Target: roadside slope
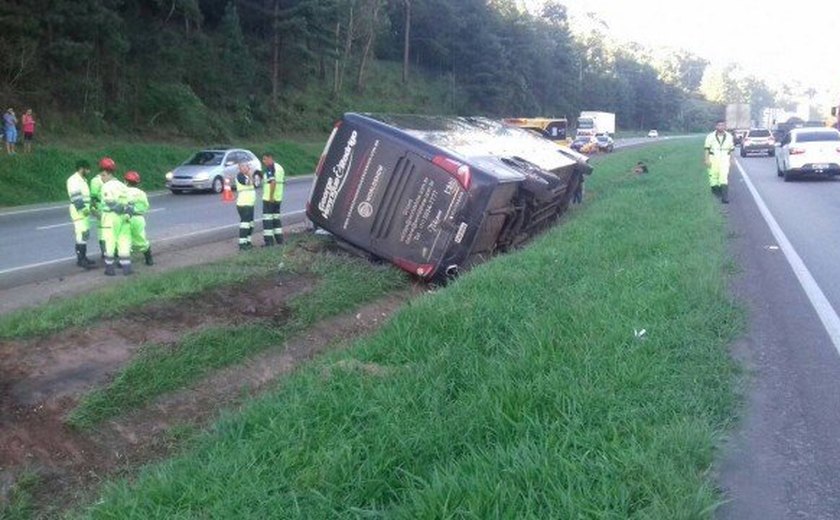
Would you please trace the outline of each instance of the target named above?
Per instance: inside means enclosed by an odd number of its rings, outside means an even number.
[[[170,517],[186,514],[205,517],[266,517],[281,511],[302,518],[384,515],[411,518],[433,516],[568,518],[587,516],[678,518],[710,517],[720,500],[709,474],[716,444],[732,420],[734,368],[725,346],[741,328],[741,315],[727,296],[724,220],[708,195],[694,140],[656,145],[598,160],[597,172],[587,183],[588,202],[565,222],[523,250],[481,266],[447,288],[411,301],[373,337],[347,350],[317,359],[240,413],[229,415],[198,441],[190,453],[144,470],[136,480],[112,482],[82,516],[133,518]],[[629,172],[638,159],[647,162],[651,173],[640,177]]]

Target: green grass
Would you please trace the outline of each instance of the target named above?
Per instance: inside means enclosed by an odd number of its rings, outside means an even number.
[[[27,520],[35,517],[36,509],[32,494],[33,490],[38,486],[40,479],[34,472],[24,472],[15,482],[10,491],[5,502],[0,501],[0,520]]]
[[[348,349],[318,359],[240,413],[224,418],[185,455],[144,469],[135,479],[113,481],[81,516],[96,518],[337,518],[710,518],[720,501],[710,471],[716,445],[733,420],[735,368],[725,346],[742,329],[742,315],[728,297],[724,272],[727,264],[723,220],[708,192],[698,154],[700,140],[686,140],[599,158],[597,171],[587,183],[588,202],[579,212],[521,252],[501,257],[474,270],[447,288],[412,301],[375,336]],[[651,173],[639,178],[628,172],[637,160],[647,160]],[[358,369],[364,364],[383,368],[378,373]]]
[[[292,335],[302,332],[318,321],[345,312],[350,312],[359,306],[394,290],[406,287],[407,279],[401,272],[392,268],[376,269],[363,259],[329,255],[286,257],[287,267],[301,274],[308,273],[318,277],[318,282],[314,290],[292,298],[288,304],[289,320],[284,324],[255,320],[243,326],[213,328],[190,333],[175,345],[146,345],[139,356],[122,370],[112,383],[86,396],[70,415],[69,422],[76,427],[89,428],[101,420],[115,416],[142,405],[164,393],[181,388],[213,370],[233,364],[254,353],[273,345],[279,345]]]
[[[139,171],[143,180],[142,187],[148,191],[163,189],[165,185],[165,173],[186,160],[197,150],[207,145],[151,143],[120,141],[111,141],[104,144],[88,144],[77,147],[62,143],[34,145],[32,154],[19,153],[14,156],[0,155],[0,207],[66,200],[66,180],[73,172],[77,160],[86,159],[93,165],[95,173],[98,159],[107,155],[116,161],[120,174],[130,170]],[[292,142],[288,141],[255,142],[237,143],[259,155],[266,151],[272,152],[288,176],[309,174],[313,172],[323,147],[323,141]]]
[[[24,338],[58,332],[67,328],[84,326],[99,319],[120,317],[132,310],[149,303],[194,295],[211,288],[243,281],[251,278],[264,276],[276,272],[278,264],[282,259],[278,249],[258,249],[244,255],[239,255],[206,265],[186,267],[158,274],[140,274],[119,284],[110,286],[66,299],[61,299],[33,308],[25,308],[0,316],[0,339]],[[291,238],[289,248],[298,243],[299,238]]]

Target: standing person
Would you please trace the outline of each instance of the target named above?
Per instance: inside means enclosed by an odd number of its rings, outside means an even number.
[[[15,145],[17,141],[17,127],[16,129],[17,119],[13,109],[9,108],[3,116],[5,141],[6,141],[6,149],[8,154],[12,155],[16,153],[15,149]]]
[[[283,232],[280,211],[284,191],[285,175],[283,167],[275,163],[272,154],[264,153],[262,157],[264,182],[263,187],[263,226],[264,246],[269,247],[275,244],[279,245],[283,244]]]
[[[712,193],[720,197],[722,203],[729,204],[728,189],[728,177],[731,161],[731,155],[735,147],[733,135],[726,131],[726,123],[718,120],[714,131],[706,136],[704,151],[704,162],[707,167]]]
[[[87,269],[93,268],[96,263],[87,258],[87,243],[89,236],[90,223],[89,219],[90,211],[90,193],[86,177],[90,172],[90,163],[85,160],[78,160],[76,164],[76,171],[66,181],[67,194],[70,200],[69,213],[74,226],[75,238],[75,247],[77,262],[77,266]]]
[[[254,208],[256,200],[256,194],[253,182],[253,176],[250,167],[247,163],[239,163],[239,172],[236,177],[237,198],[236,205],[240,219],[239,232],[239,250],[247,250],[252,248],[252,242],[251,237],[254,225]]]
[[[149,266],[153,265],[153,260],[149,241],[148,241],[145,229],[146,224],[145,215],[150,209],[150,205],[146,193],[138,187],[141,181],[139,173],[135,171],[129,171],[124,176],[124,180],[128,186],[127,193],[128,208],[127,213],[129,217],[129,232],[131,237],[132,249],[140,251],[144,254],[145,264]]]
[[[95,220],[97,224],[97,239],[99,244],[101,255],[101,259],[105,260],[105,241],[103,236],[102,207],[101,193],[104,182],[103,174],[110,173],[112,176],[116,169],[115,162],[109,157],[104,157],[99,162],[99,173],[91,179],[90,184],[91,208],[91,220]]]
[[[24,146],[24,153],[31,153],[31,148],[34,137],[36,122],[31,108],[28,108],[22,117],[22,126]]]
[[[103,182],[101,207],[103,236],[105,243],[105,276],[115,276],[115,255],[119,254],[120,262],[124,276],[133,274],[130,255],[131,249],[131,237],[127,214],[127,188],[121,181],[114,177],[111,170],[104,169],[101,173]]]

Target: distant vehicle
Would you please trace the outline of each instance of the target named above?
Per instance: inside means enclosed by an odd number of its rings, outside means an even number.
[[[590,136],[579,136],[571,143],[570,148],[575,151],[587,155],[596,152],[599,148],[597,138]]]
[[[771,156],[775,156],[775,139],[769,129],[750,129],[743,138],[740,150],[741,157],[746,157],[750,153],[759,152]]]
[[[736,145],[740,144],[743,137],[752,126],[751,113],[750,105],[745,103],[734,103],[726,106],[725,118],[726,128],[733,136]]]
[[[658,138],[659,136],[659,134],[657,130],[656,129],[652,129],[648,132],[647,137],[650,138]]]
[[[599,151],[609,153],[614,151],[614,141],[609,135],[605,134],[600,134],[595,137],[598,148]]]
[[[347,113],[335,126],[317,167],[306,214],[316,226],[333,234],[351,250],[390,262],[424,280],[443,281],[498,252],[509,250],[550,226],[565,212],[582,180],[592,169],[580,156],[520,128],[485,118]]]
[[[568,137],[568,122],[566,118],[506,118],[503,122],[532,131],[546,138],[559,144],[565,145]]]
[[[790,131],[784,138],[776,155],[777,171],[778,175],[788,182],[798,177],[809,175],[833,176],[840,175],[840,131],[832,128],[797,128]]]
[[[577,121],[577,129],[576,136],[587,136],[592,137],[598,134],[604,133],[611,134],[615,133],[615,113],[595,111],[582,111]]]
[[[254,173],[254,183],[258,188],[261,183],[261,165],[260,161],[253,152],[243,149],[231,149],[218,148],[202,150],[196,153],[189,159],[166,174],[166,187],[174,194],[179,194],[189,191],[211,191],[219,194],[223,191],[225,179],[230,181],[232,189],[236,189],[234,179],[239,170],[239,164],[248,163]]]

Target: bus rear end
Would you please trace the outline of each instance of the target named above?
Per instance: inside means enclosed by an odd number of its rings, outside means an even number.
[[[464,261],[476,236],[476,223],[469,220],[470,208],[475,207],[478,214],[482,214],[487,203],[482,197],[472,197],[473,204],[469,204],[470,193],[478,193],[485,189],[480,180],[473,177],[470,167],[448,154],[408,136],[377,121],[355,114],[347,114],[335,127],[317,168],[311,197],[307,207],[307,215],[312,222],[350,244],[392,262],[405,270],[425,279],[443,276],[447,268]]]

